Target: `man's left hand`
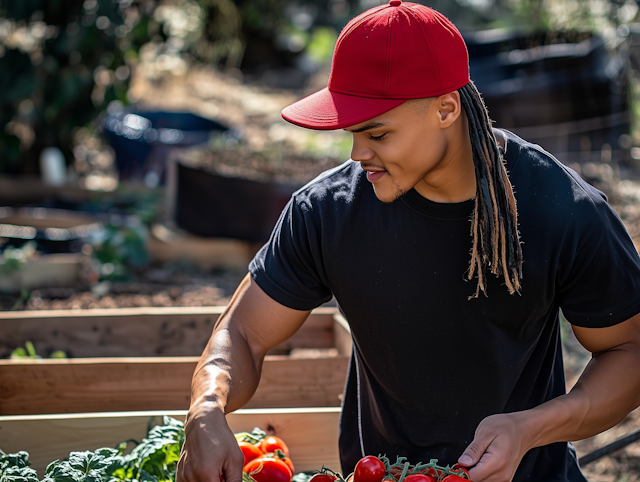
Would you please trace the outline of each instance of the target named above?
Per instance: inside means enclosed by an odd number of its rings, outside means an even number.
[[[470,467],[469,474],[473,482],[511,482],[522,458],[529,449],[524,439],[524,431],[519,418],[523,416],[523,412],[519,413],[501,414],[489,416],[482,421],[476,430],[474,439],[461,456],[458,461],[463,467]]]

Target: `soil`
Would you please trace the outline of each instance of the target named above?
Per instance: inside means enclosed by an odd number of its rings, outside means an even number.
[[[154,267],[138,274],[134,282],[101,282],[88,291],[85,287],[61,287],[43,288],[31,291],[30,296],[27,300],[22,300],[19,295],[0,294],[0,311],[15,309],[40,310],[87,309],[106,308],[203,306],[226,305],[245,274],[245,273],[227,271],[217,272],[175,270],[171,265]]]

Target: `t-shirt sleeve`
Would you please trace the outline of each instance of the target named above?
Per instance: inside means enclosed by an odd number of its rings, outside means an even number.
[[[590,210],[582,215],[582,220],[578,225],[577,232],[568,237],[569,241],[560,253],[562,268],[558,273],[559,303],[564,315],[570,323],[581,327],[594,328],[613,326],[630,318],[640,312],[640,257],[623,224],[615,212],[601,197],[595,200]]]
[[[331,299],[332,294],[327,284],[322,261],[321,238],[309,206],[298,202],[294,195],[285,208],[276,224],[268,242],[261,248],[249,265],[249,272],[255,281],[265,293],[280,304],[296,310],[310,310]]]

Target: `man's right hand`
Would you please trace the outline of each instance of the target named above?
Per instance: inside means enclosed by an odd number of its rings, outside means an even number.
[[[242,482],[242,472],[244,457],[231,430],[226,421],[224,413],[219,407],[213,407],[207,402],[193,404],[188,413],[185,425],[186,438],[178,464],[175,482]]]
[[[217,321],[210,339],[197,366],[192,380],[191,403],[185,424],[186,437],[177,469],[176,482],[242,482],[243,456],[235,438],[226,421],[225,414],[241,408],[251,399],[258,385],[263,361],[267,352],[293,335],[309,315],[310,311],[300,311],[283,306],[271,298],[247,275],[236,291],[227,308]]]

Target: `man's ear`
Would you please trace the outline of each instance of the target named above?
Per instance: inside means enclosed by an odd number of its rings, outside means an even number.
[[[442,128],[448,127],[456,121],[460,115],[462,109],[460,95],[458,91],[454,91],[440,96],[436,98],[436,102],[440,119],[440,123]]]

